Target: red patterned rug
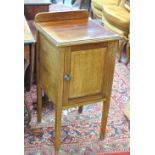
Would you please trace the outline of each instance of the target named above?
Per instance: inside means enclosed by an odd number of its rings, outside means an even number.
[[[116,61],[115,72],[114,76],[112,96],[111,100],[111,104],[109,113],[106,136],[104,140],[100,140],[99,137],[100,125],[101,115],[102,103],[95,103],[91,105],[84,106],[82,114],[79,114],[77,108],[72,108],[68,110],[64,110],[63,113],[61,133],[61,144],[60,155],[129,155],[130,147],[130,142],[129,123],[123,113],[123,110],[129,101],[130,88],[129,83],[129,76],[130,74],[129,67],[121,63],[117,63],[117,59]],[[47,108],[43,108],[43,118],[41,123],[37,123],[37,111],[33,108],[32,103],[36,101],[36,87],[35,84],[29,93],[25,93],[25,102],[27,106],[32,110],[32,119],[30,123],[31,128],[41,128],[41,133],[37,135],[34,135],[26,129],[28,128],[25,123],[25,132],[24,136],[25,140],[24,142],[25,146],[25,155],[54,155],[54,145],[53,147],[55,136],[54,123],[55,113],[53,109],[49,104]],[[27,118],[25,114],[25,121]]]

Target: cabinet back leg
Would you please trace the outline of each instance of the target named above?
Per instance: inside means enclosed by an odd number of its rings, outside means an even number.
[[[78,112],[81,113],[82,113],[83,109],[83,106],[79,106],[78,108]]]
[[[125,41],[124,40],[120,40],[119,43],[119,58],[118,60],[120,63],[123,55],[123,50],[125,45]]]
[[[130,45],[131,44],[127,43],[126,50],[126,59],[127,57],[125,65],[126,64],[127,65],[129,63],[130,59]]]

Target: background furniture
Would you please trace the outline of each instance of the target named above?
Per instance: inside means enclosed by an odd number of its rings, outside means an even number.
[[[124,37],[128,37],[130,21],[130,13],[125,7],[125,1],[127,0],[120,0],[119,5],[103,5],[102,14],[102,21],[106,27],[107,27],[111,30]]]
[[[24,73],[25,77],[24,75],[24,83],[26,91],[29,91],[31,87],[33,82],[33,78],[34,64],[34,55],[33,46],[35,43],[35,41],[29,27],[27,22],[24,16],[24,46],[29,46],[29,63],[30,63],[28,67],[26,69]],[[26,105],[24,101],[24,113],[25,115],[25,111],[27,111],[28,118],[28,122],[25,124],[29,125],[29,123],[31,120],[31,114]],[[25,64],[25,61],[24,59],[24,63]],[[26,66],[24,65],[24,67]],[[26,108],[27,110],[25,110]]]
[[[24,15],[25,15],[27,20],[33,20],[36,14],[40,12],[48,12],[49,10],[49,5],[51,5],[51,1],[49,0],[24,0]]]
[[[92,0],[91,6],[94,14],[99,18],[102,18],[102,10],[104,5],[119,5],[120,0]]]
[[[130,14],[129,10],[127,10],[125,6],[126,2],[126,0],[92,0],[92,10],[93,12],[97,17],[102,19],[103,24],[111,30],[119,34],[119,35],[127,37],[128,36],[130,21]]]
[[[71,4],[73,5],[76,1],[77,0],[71,0]]]
[[[29,46],[29,64],[30,64],[26,70],[25,74],[25,78],[24,83],[26,90],[29,91],[32,85],[33,81],[34,64],[34,52],[33,48],[34,49],[33,45],[35,44],[35,39],[34,39],[29,27],[25,18],[24,16],[24,46]]]
[[[42,14],[38,14],[35,19],[36,27],[38,31],[37,42],[37,60],[38,86],[37,90],[38,94],[38,121],[41,121],[42,115],[42,90],[44,90],[47,95],[54,104],[55,106],[55,148],[57,153],[60,147],[61,119],[63,109],[67,109],[71,107],[80,106],[87,104],[95,103],[99,101],[102,101],[104,105],[101,126],[100,138],[104,138],[105,134],[107,120],[110,103],[112,83],[113,79],[114,68],[115,60],[115,55],[117,47],[118,41],[120,38],[118,35],[107,30],[102,26],[93,21],[88,19],[89,15],[88,11],[71,11],[67,12],[47,13]]]
[[[71,4],[74,5],[72,4],[77,3],[79,5],[79,9],[83,9],[82,8],[84,5],[85,3],[88,9],[88,11],[91,11],[91,0],[71,0]],[[86,4],[86,2],[87,2],[87,3]]]
[[[119,61],[120,63],[123,55],[124,44],[125,45],[126,43],[126,60],[125,64],[127,65],[130,61],[130,26],[129,28],[129,32],[128,37],[124,37],[124,42],[121,46],[121,47],[119,51]],[[130,12],[130,5],[129,1],[126,1],[126,3],[124,5],[126,9]]]
[[[124,111],[125,116],[129,119],[127,120],[130,120],[130,103],[128,103],[125,108]]]
[[[88,11],[92,10],[91,9],[91,0],[81,0],[80,7],[81,10],[82,8],[82,7],[85,1],[89,2],[88,3]]]
[[[126,66],[130,61],[130,35],[129,33],[128,40],[126,47],[126,55],[127,59],[126,62]]]
[[[57,0],[52,0],[50,1],[54,4],[57,4]],[[65,0],[62,0],[63,4],[65,3]]]
[[[130,5],[129,1],[125,0],[92,0],[92,8],[93,12],[97,17],[101,18],[104,25],[106,27],[112,31],[117,33],[118,34],[122,37],[122,41],[120,41],[119,50],[119,61],[121,60],[123,52],[123,50],[125,46],[128,39],[129,30],[130,22]]]
[[[121,45],[120,44],[119,56],[119,60],[117,61],[121,62],[122,61],[123,53],[124,55],[124,50],[125,48],[126,59],[125,63],[127,66],[130,61],[130,35],[129,33],[128,38],[124,38],[124,39]]]

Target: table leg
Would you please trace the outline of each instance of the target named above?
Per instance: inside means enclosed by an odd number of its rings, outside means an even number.
[[[34,56],[35,54],[33,50],[33,44],[29,44],[29,66],[27,68],[25,72],[24,83],[26,91],[30,91],[31,87],[33,83],[33,79],[34,69]]]
[[[77,0],[72,0],[71,2],[72,6],[76,1]]]
[[[81,9],[84,2],[84,0],[81,0],[80,5],[80,9]]]
[[[90,13],[91,7],[91,0],[89,0],[88,5],[88,10]],[[81,0],[80,4],[80,8],[81,10],[83,3],[84,5],[85,0]]]
[[[120,63],[123,55],[123,50],[125,46],[126,41],[124,40],[120,40],[119,43],[119,58],[118,60]]]
[[[34,62],[35,56],[34,47],[31,43],[29,49],[30,50],[29,54],[30,53],[29,57],[30,56],[29,60],[30,58],[30,76],[29,74],[30,78],[30,82],[29,89],[30,90],[33,83],[34,67]]]
[[[89,6],[88,10],[91,14],[91,0],[89,0]]]
[[[126,66],[129,62],[130,60],[130,46],[129,41],[126,46],[126,64],[125,62]]]
[[[24,86],[26,91],[29,91],[30,89],[30,66],[29,64],[25,72],[24,81]]]

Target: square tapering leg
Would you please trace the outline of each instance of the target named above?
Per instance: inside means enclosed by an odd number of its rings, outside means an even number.
[[[37,91],[37,109],[38,115],[37,116],[38,122],[41,122],[42,116],[42,90],[40,86],[39,87],[39,83],[38,85],[37,88],[38,86]]]
[[[108,116],[109,108],[110,105],[109,102],[107,104],[106,100],[104,104],[103,102],[103,108],[102,113],[101,124],[100,137],[102,139],[104,139],[106,134],[106,128]]]
[[[61,122],[62,112],[62,108],[58,105],[56,105],[55,116],[55,147],[56,153],[59,153],[61,140]]]

